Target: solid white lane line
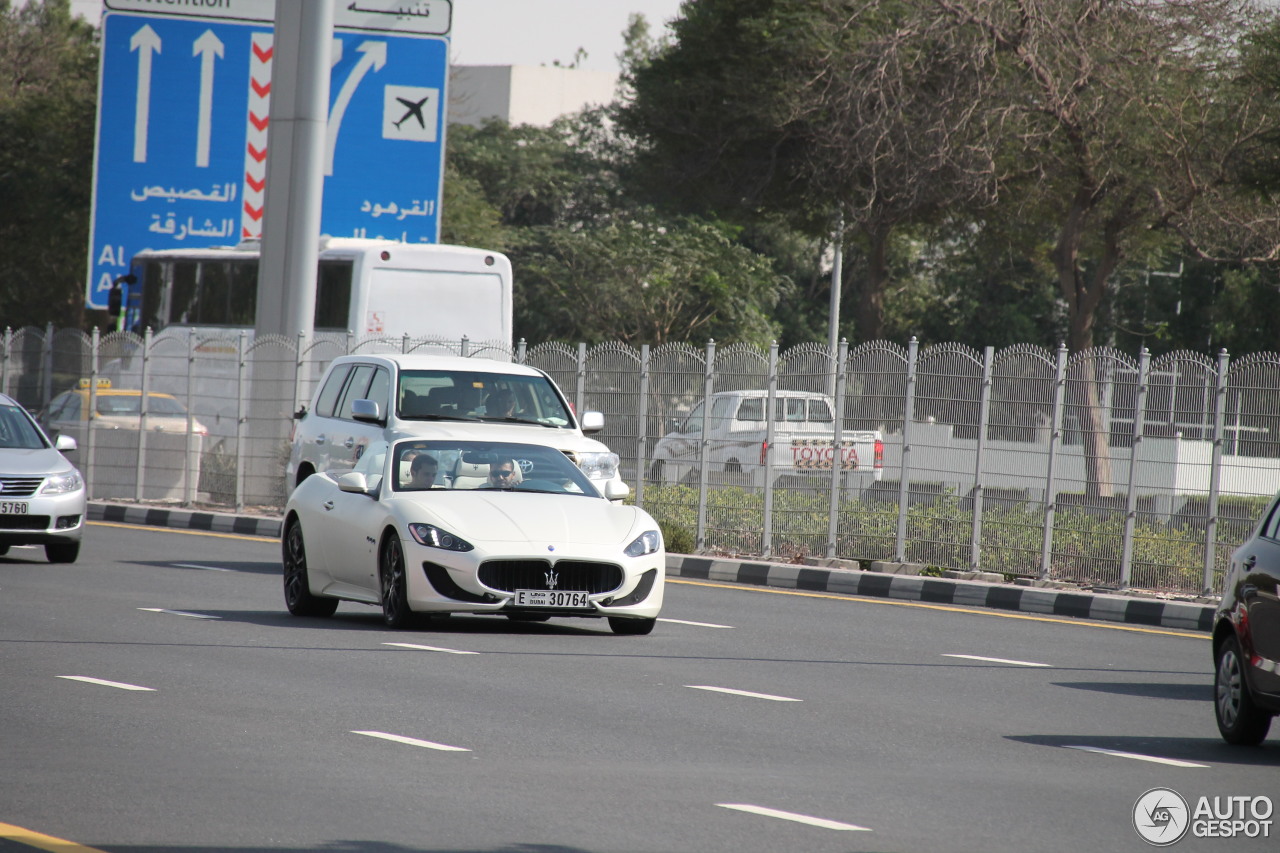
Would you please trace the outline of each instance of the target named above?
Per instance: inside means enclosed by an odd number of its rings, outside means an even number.
[[[1000,663],[1010,665],[1032,667],[1043,667],[1052,668],[1050,664],[999,658],[961,654],[944,654],[941,656],[963,659],[994,663]]]
[[[668,618],[659,617],[658,621],[663,622],[701,627],[718,628],[733,628],[734,626],[713,623],[709,623]]]
[[[170,565],[177,567],[188,568],[221,572],[229,572],[233,571],[232,569],[194,564],[174,563]]]
[[[375,731],[352,731],[351,733],[419,747],[443,751],[466,752],[472,751],[466,748],[441,744],[413,738]]]
[[[1064,745],[1065,748],[1078,750],[1117,757],[1125,758],[1178,767],[1197,768],[1207,768],[1211,766],[1209,765],[1186,761],[1102,748],[1079,745]]]
[[[56,676],[59,678],[104,686],[112,687],[126,690],[154,692],[154,689],[146,687],[82,676]]]
[[[407,643],[387,642],[382,645],[417,650],[438,652],[463,655],[471,655],[480,654],[479,652],[438,647]]]
[[[199,619],[214,620],[221,619],[221,617],[217,616],[167,609],[159,608],[137,608],[141,611],[167,614]]]
[[[872,831],[870,828],[831,820],[773,809],[749,804],[717,803],[719,807],[787,820],[822,828],[845,831]]]
[[[783,702],[800,702],[804,700],[794,698],[760,693],[713,686],[697,685],[685,685],[689,688],[723,693],[752,698],[757,698]]]

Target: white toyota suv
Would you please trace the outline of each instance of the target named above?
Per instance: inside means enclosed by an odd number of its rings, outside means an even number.
[[[618,458],[606,445],[585,435],[603,429],[604,419],[600,412],[584,412],[579,420],[554,382],[545,372],[523,365],[484,359],[418,354],[398,355],[353,355],[336,358],[326,371],[309,406],[296,413],[291,452],[286,470],[287,492],[313,474],[323,472],[341,473],[352,470],[370,443],[417,437],[436,439],[480,439],[544,444],[565,452],[610,500],[622,500],[630,491],[618,474]]]

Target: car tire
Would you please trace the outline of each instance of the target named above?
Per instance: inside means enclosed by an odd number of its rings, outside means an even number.
[[[7,545],[0,545],[0,556],[6,555],[9,551],[11,546],[6,544]]]
[[[400,540],[394,535],[386,535],[379,549],[379,580],[384,623],[390,628],[398,630],[412,628],[420,624],[424,620],[410,609],[407,599],[407,587],[406,564]]]
[[[615,634],[633,636],[650,634],[656,625],[656,618],[641,619],[610,616],[608,620],[611,629]]]
[[[287,520],[285,534],[282,540],[283,588],[287,610],[293,615],[329,617],[333,615],[339,603],[337,599],[314,595],[310,590],[305,544],[300,523],[296,517]]]
[[[46,543],[44,548],[48,563],[63,564],[73,563],[77,560],[80,548],[80,542],[70,543]]]
[[[1233,634],[1226,637],[1217,650],[1214,685],[1214,700],[1215,715],[1220,733],[1227,743],[1235,745],[1257,745],[1265,739],[1271,723],[1271,715],[1256,705],[1249,690],[1243,669],[1244,665],[1238,638]]]

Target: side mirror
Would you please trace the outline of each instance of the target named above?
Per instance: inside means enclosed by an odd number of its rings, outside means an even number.
[[[380,408],[377,402],[369,399],[358,399],[353,401],[352,406],[352,416],[355,420],[363,422],[382,423]]]
[[[337,479],[339,489],[343,492],[350,493],[365,494],[368,490],[368,486],[366,478],[363,473],[355,472],[348,472],[340,475]]]
[[[55,449],[61,452],[68,452],[77,450],[78,446],[76,439],[67,435],[59,434],[54,441]]]
[[[605,482],[603,490],[605,498],[611,501],[620,501],[626,498],[630,494],[631,490],[627,484],[614,480],[610,480]]]
[[[605,425],[604,416],[601,412],[595,411],[585,411],[580,420],[580,424],[581,428],[584,433],[592,433],[602,431]]]

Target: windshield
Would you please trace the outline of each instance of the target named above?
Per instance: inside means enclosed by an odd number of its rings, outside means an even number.
[[[401,418],[412,420],[472,420],[529,423],[558,428],[570,428],[572,421],[563,401],[551,382],[542,375],[519,375],[473,371],[427,370],[406,370],[401,372],[397,391],[398,413]]]
[[[534,492],[599,497],[598,493],[578,467],[561,451],[546,446],[500,442],[406,440],[395,445],[393,452],[394,489],[398,492],[437,490],[493,490]]]
[[[20,407],[12,405],[0,405],[0,448],[27,449],[41,449],[48,446],[39,430],[34,423]]]

